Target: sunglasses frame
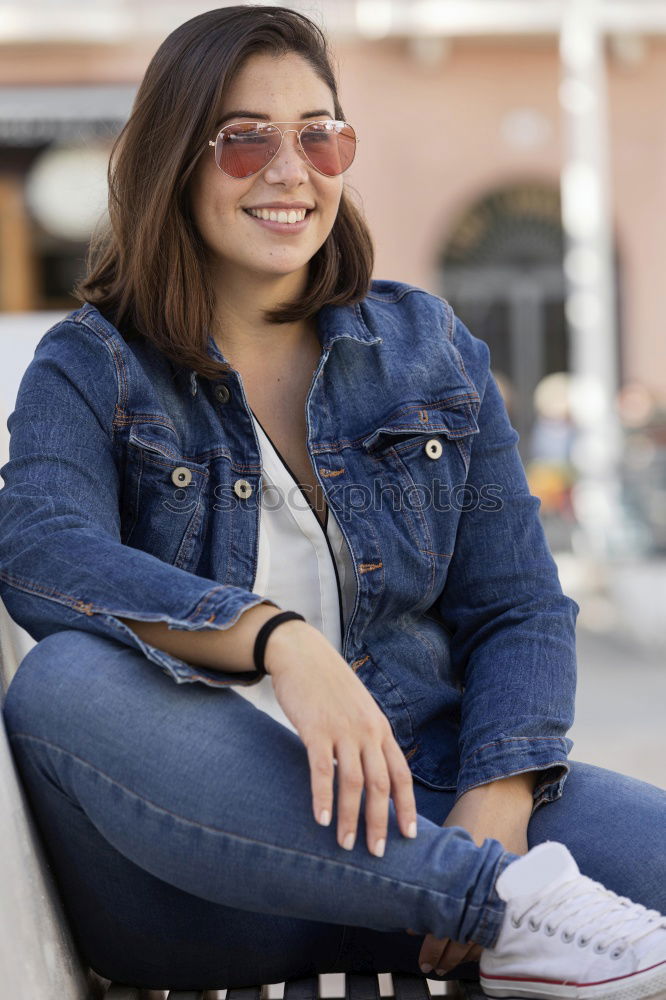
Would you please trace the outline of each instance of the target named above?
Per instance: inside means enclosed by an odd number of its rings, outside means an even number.
[[[215,148],[215,159],[216,165],[220,171],[235,179],[242,180],[255,176],[272,163],[282,147],[285,135],[289,132],[296,132],[298,147],[309,165],[323,176],[328,177],[340,176],[352,165],[359,140],[353,127],[350,123],[339,119],[325,119],[321,121],[304,123],[300,128],[281,129],[280,125],[297,125],[299,122],[267,122],[255,121],[233,122],[221,127],[214,140],[209,140],[208,145]],[[225,130],[239,124],[266,126],[276,127],[281,136],[279,145],[272,157],[258,170],[241,178],[224,170],[218,162],[216,153],[217,141]],[[336,174],[327,174],[319,169],[310,159],[301,142],[301,135],[304,130],[314,125],[326,123],[333,122],[347,126],[354,132],[354,156],[348,167]]]

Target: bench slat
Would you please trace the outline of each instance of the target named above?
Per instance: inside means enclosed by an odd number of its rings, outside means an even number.
[[[479,982],[465,981],[459,981],[458,988],[462,996],[467,1000],[488,1000],[487,996],[481,988]]]
[[[346,973],[346,1000],[381,1000],[378,980],[376,974],[372,975],[364,974]]]
[[[248,987],[228,989],[227,994],[227,1000],[260,1000],[261,992],[261,985],[254,987]]]
[[[319,981],[317,976],[287,981],[284,990],[284,1000],[318,1000],[319,994]]]
[[[430,1000],[431,995],[428,985],[427,980],[423,978],[402,973],[392,973],[394,996],[395,1000]]]

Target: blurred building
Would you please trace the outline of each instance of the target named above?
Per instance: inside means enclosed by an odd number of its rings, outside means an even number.
[[[318,18],[332,36],[339,65],[343,108],[361,138],[357,158],[347,177],[369,220],[377,246],[376,275],[409,281],[445,296],[474,334],[487,342],[527,464],[536,416],[535,392],[545,376],[567,372],[587,380],[602,401],[587,429],[590,436],[579,474],[599,456],[598,482],[619,474],[615,394],[624,383],[641,384],[663,412],[666,395],[666,337],[662,334],[663,283],[660,261],[666,256],[666,2],[662,0],[323,0],[290,5]],[[0,310],[71,309],[71,284],[82,267],[90,226],[103,210],[105,164],[110,142],[127,116],[138,81],[157,45],[176,25],[214,4],[124,0],[24,0],[0,5]],[[600,75],[567,76],[563,33],[569,17],[568,51],[575,55],[596,40],[600,46]],[[606,224],[596,232],[577,225],[597,195]],[[584,124],[586,92],[595,118],[607,127],[598,135]],[[599,497],[581,506],[598,519]],[[661,471],[654,488],[666,497]],[[623,517],[621,502],[609,518]],[[585,187],[584,162],[592,179]],[[584,284],[588,278],[595,312]]]

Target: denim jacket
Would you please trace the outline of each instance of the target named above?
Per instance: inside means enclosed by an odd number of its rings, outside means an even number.
[[[407,284],[375,280],[362,303],[352,306],[324,306],[317,318],[322,353],[307,396],[307,447],[330,509],[349,546],[357,582],[356,601],[344,628],[342,654],[386,715],[417,782],[458,793],[519,772],[539,770],[532,808],[560,797],[567,774],[576,680],[575,623],[579,605],[563,593],[516,446],[518,439],[489,366],[489,347],[469,332],[446,301]],[[127,339],[89,303],[45,332],[21,381],[15,408],[9,417],[10,459],[0,470],[5,484],[0,493],[0,594],[12,618],[36,640],[63,629],[84,629],[139,649],[177,683],[201,683],[214,687],[257,682],[258,674],[225,672],[194,666],[141,640],[120,620],[121,616],[189,630],[227,628],[264,597],[254,592],[262,486],[260,451],[241,377],[235,370],[216,381],[176,365],[144,337]],[[208,334],[208,354],[227,361]]]

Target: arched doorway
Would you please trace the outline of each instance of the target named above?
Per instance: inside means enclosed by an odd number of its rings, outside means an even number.
[[[508,408],[513,425],[520,435],[519,448],[524,463],[529,459],[529,435],[534,422],[534,389],[546,374],[571,371],[568,331],[565,316],[564,235],[561,223],[559,187],[544,182],[526,181],[495,190],[465,210],[453,228],[440,260],[441,292],[473,334],[489,343],[492,370],[509,389]],[[620,339],[618,322],[618,357]]]

